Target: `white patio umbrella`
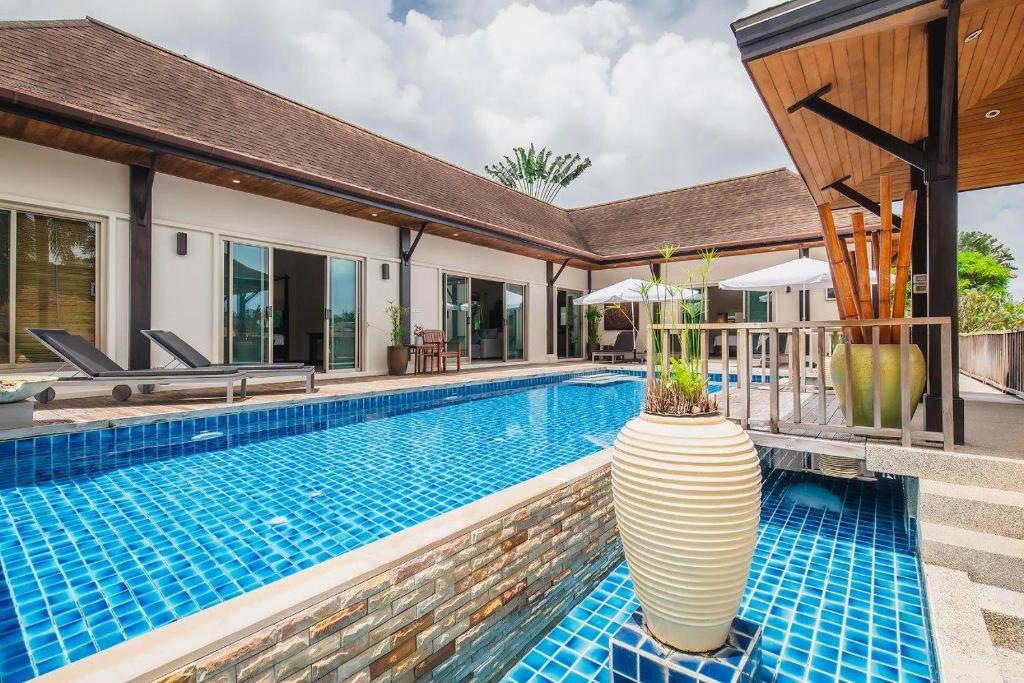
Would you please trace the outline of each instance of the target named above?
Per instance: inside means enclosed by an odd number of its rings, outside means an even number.
[[[828,262],[815,259],[803,257],[797,259],[765,268],[718,282],[719,289],[754,291],[782,289],[789,287],[797,287],[803,289],[825,289],[833,286]]]
[[[578,306],[613,304],[632,304],[646,302],[661,302],[700,299],[701,293],[692,289],[675,287],[658,284],[653,285],[638,278],[630,278],[575,299],[574,304]],[[633,328],[633,347],[636,348],[636,330]]]
[[[629,278],[622,281],[575,299],[574,304],[579,306],[624,303],[661,302],[700,299],[700,292],[691,289],[667,286],[663,284],[652,285],[638,278]],[[646,286],[646,294],[643,292]]]

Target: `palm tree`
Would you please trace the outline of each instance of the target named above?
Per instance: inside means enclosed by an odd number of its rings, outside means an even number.
[[[1017,272],[1014,255],[1010,249],[991,234],[979,231],[964,231],[959,234],[958,251],[975,251],[992,258],[1011,271],[1011,275],[1015,276]]]
[[[571,153],[556,156],[549,150],[543,147],[537,150],[531,142],[528,150],[522,147],[513,148],[513,159],[506,155],[498,163],[484,166],[484,171],[501,184],[520,191],[543,201],[552,202],[560,190],[576,180],[591,164],[591,160]]]

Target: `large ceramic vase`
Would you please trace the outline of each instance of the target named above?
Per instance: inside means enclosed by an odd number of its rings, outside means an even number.
[[[387,347],[387,360],[389,375],[396,376],[406,375],[409,361],[409,350],[407,346],[401,345]]]
[[[850,349],[853,391],[853,425],[874,427],[874,396],[872,344],[852,344]],[[881,395],[881,415],[883,427],[902,428],[902,417],[900,401],[901,379],[902,373],[899,344],[881,344],[879,348]],[[909,367],[911,414],[915,411],[924,391],[926,375],[925,361],[921,350],[915,345],[910,345],[910,363]],[[833,351],[830,374],[844,416],[850,417],[847,389],[846,354],[842,344]]]
[[[692,416],[667,416],[642,413],[623,428],[616,439],[612,464],[613,501],[627,562],[648,629],[656,639],[681,651],[696,652],[713,651],[725,643],[749,574],[759,518],[761,474],[757,452],[745,431],[719,414]]]

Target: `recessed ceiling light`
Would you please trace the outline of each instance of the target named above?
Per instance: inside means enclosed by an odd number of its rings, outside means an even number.
[[[371,212],[371,217],[377,217],[379,214],[375,212],[373,212],[372,214]]]
[[[237,179],[232,179],[232,183],[236,184],[240,184],[241,182],[241,180]]]
[[[456,232],[452,233],[453,238],[454,237],[456,237],[460,234]]]
[[[964,42],[968,43],[978,38],[982,33],[982,29],[978,29],[973,31],[966,36]]]
[[[1001,114],[1001,110],[997,109],[991,109],[984,114],[987,119],[993,119],[997,117]]]

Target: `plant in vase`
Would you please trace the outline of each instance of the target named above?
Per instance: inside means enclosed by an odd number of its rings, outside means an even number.
[[[406,343],[407,327],[404,321],[408,313],[408,308],[397,305],[393,300],[388,300],[385,310],[390,326],[390,344],[387,348],[387,358],[389,375],[403,375],[407,373],[409,358],[409,349]]]
[[[904,197],[901,230],[896,236],[893,232],[891,182],[889,176],[882,176],[880,182],[880,230],[870,236],[865,232],[863,213],[852,214],[853,248],[852,253],[845,238],[838,235],[829,203],[818,206],[839,314],[843,320],[902,319],[905,315],[916,207],[916,191],[908,191]],[[830,374],[842,411],[857,426],[874,426],[874,333],[871,327],[852,326],[844,329],[843,340],[832,355]],[[909,373],[911,416],[916,409],[925,388],[925,364],[922,352],[916,345],[909,344],[909,368],[901,367],[901,335],[909,333],[909,327],[878,325],[881,427],[902,427],[901,394],[901,376]],[[869,261],[869,242],[871,257],[876,273],[877,297],[873,297]],[[852,386],[847,386],[847,377],[852,378]]]
[[[626,558],[648,630],[654,637],[675,649],[692,652],[710,652],[724,644],[736,614],[750,570],[760,510],[761,472],[757,453],[747,433],[719,413],[716,399],[708,394],[708,378],[703,362],[701,325],[703,305],[687,298],[691,290],[658,277],[641,287],[642,305],[648,320],[654,320],[654,304],[661,307],[661,323],[673,329],[664,348],[661,334],[653,334],[653,372],[648,375],[642,412],[621,430],[615,442],[612,465],[613,500]],[[714,252],[707,252],[697,275],[705,292]],[[663,250],[666,274],[674,249]]]

